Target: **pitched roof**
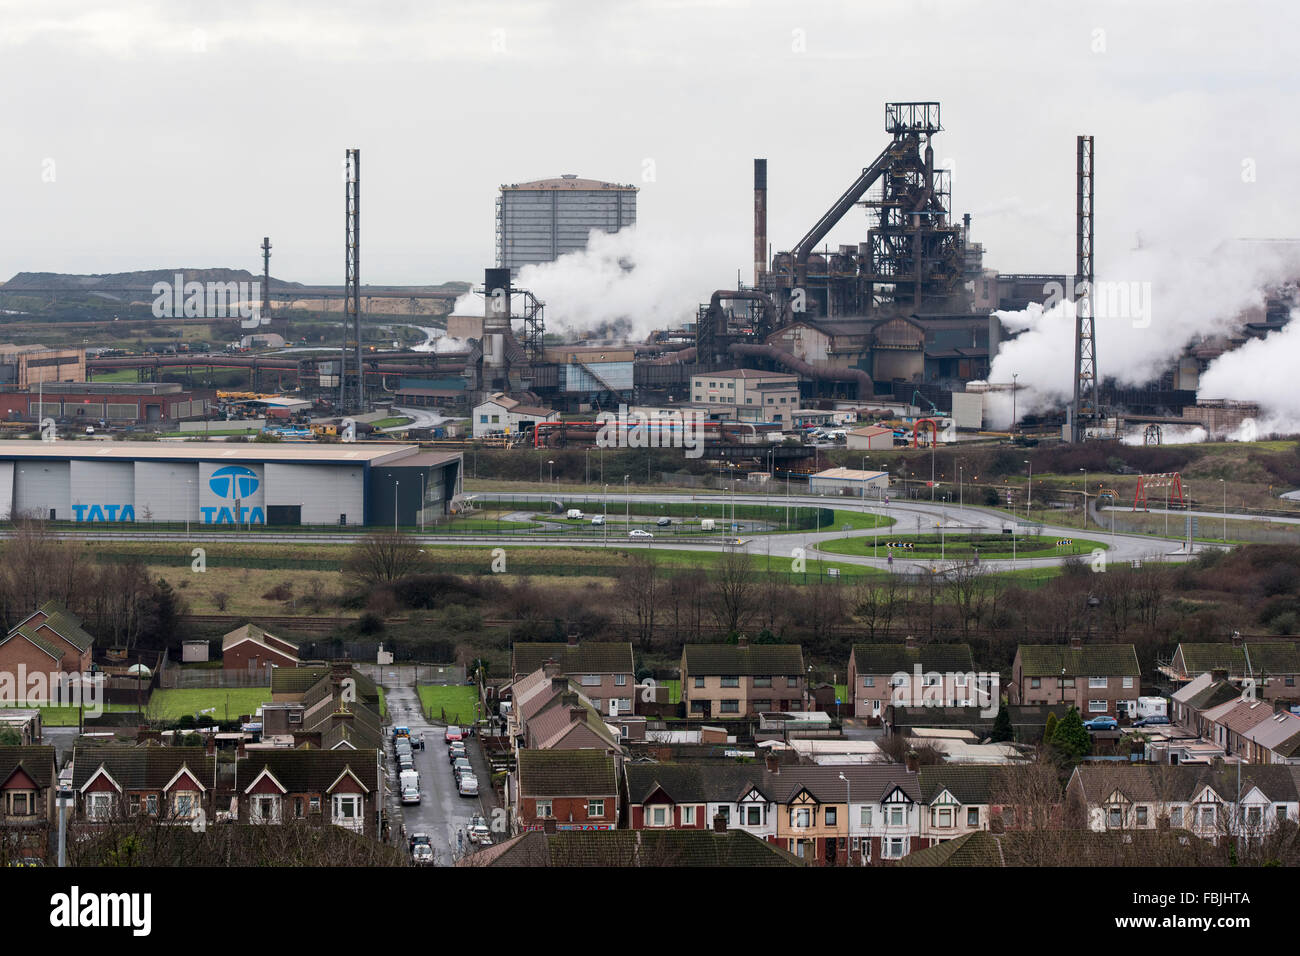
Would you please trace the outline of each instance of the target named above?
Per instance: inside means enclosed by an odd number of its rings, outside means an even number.
[[[210,787],[213,777],[213,758],[201,747],[162,747],[153,745],[87,744],[74,744],[72,760],[73,766],[72,788],[78,790],[91,780],[101,766],[123,790],[162,790],[184,766],[188,768],[200,783]]]
[[[991,802],[993,792],[999,788],[1006,767],[994,765],[941,764],[921,767],[919,771],[919,781],[923,802],[930,803],[946,790],[961,804],[986,804]]]
[[[1204,711],[1237,698],[1241,693],[1240,688],[1226,680],[1215,681],[1211,673],[1207,672],[1199,675],[1177,691],[1172,696],[1174,700],[1196,711]]]
[[[578,693],[569,692],[555,695],[527,721],[528,746],[537,749],[548,749],[558,746],[576,725],[585,727],[608,747],[617,750],[621,749],[618,739],[589,699]],[[581,715],[574,719],[573,708],[581,709]]]
[[[61,602],[50,600],[41,606],[40,611],[48,616],[43,625],[49,627],[82,652],[94,645],[94,638],[82,628],[80,618],[70,612]]]
[[[1206,711],[1204,715],[1205,719],[1221,726],[1234,733],[1241,734],[1270,719],[1275,714],[1272,705],[1265,701],[1240,698],[1219,705]]]
[[[249,623],[224,635],[222,643],[223,652],[245,641],[251,641],[264,647],[279,655],[296,661],[298,657],[298,644],[270,634],[253,623]]]
[[[372,792],[378,788],[378,753],[374,750],[329,750],[313,749],[280,749],[249,751],[239,767],[240,789],[246,788],[266,769],[290,793],[326,792],[343,773],[349,772],[356,777],[366,790]]]
[[[659,790],[675,804],[696,804],[712,802],[735,802],[752,789],[757,789],[765,797],[771,800],[766,771],[762,765],[724,764],[712,762],[686,764],[660,763],[628,763],[625,767],[629,802],[633,804],[643,804]]]
[[[996,833],[977,831],[912,853],[902,858],[896,865],[906,867],[983,867],[1072,866],[1100,867],[1194,865],[1208,865],[1216,862],[1210,844],[1184,831],[1171,829],[1156,831],[1133,830],[1102,832],[1083,830],[1039,830]]]
[[[1130,801],[1173,802],[1189,802],[1208,785],[1224,800],[1235,800],[1237,792],[1238,766],[1209,767],[1202,765],[1137,765],[1082,765],[1076,768],[1072,782],[1077,781],[1086,800],[1092,804],[1105,803],[1116,790]],[[1265,795],[1275,802],[1296,801],[1297,786],[1293,767],[1281,765],[1260,765],[1242,764],[1240,768],[1241,791],[1243,795],[1257,785]]]
[[[968,673],[974,669],[972,653],[968,644],[925,643],[911,648],[901,643],[861,643],[853,645],[851,654],[857,674],[874,675],[891,674],[901,671],[911,672],[914,666],[919,664],[923,670],[932,671]]]
[[[541,668],[549,660],[555,660],[562,674],[603,673],[632,673],[634,669],[631,642],[583,642],[573,645],[562,642],[546,643],[522,642],[514,644],[512,660],[513,675],[518,675],[530,673]]]
[[[0,746],[0,785],[9,778],[19,768],[42,789],[49,787],[56,778],[55,769],[55,747],[47,745],[29,745],[25,746]]]
[[[468,857],[457,865],[601,867],[747,867],[802,866],[807,864],[784,849],[741,830],[716,831],[697,830],[638,830],[527,832],[504,843]]]
[[[58,647],[50,641],[39,634],[36,628],[28,624],[22,624],[0,640],[1,645],[13,638],[20,637],[28,641],[56,662],[62,659],[63,649]]]
[[[803,675],[804,669],[801,645],[795,644],[763,644],[744,646],[725,644],[686,644],[684,648],[684,666],[692,675],[734,675],[738,676]]]
[[[601,751],[592,749],[574,750],[541,750],[521,749],[518,753],[518,779],[521,794],[530,797],[600,796],[617,794],[614,757]]]
[[[1247,676],[1247,661],[1253,676],[1258,677],[1264,674],[1300,674],[1300,650],[1295,643],[1246,643],[1242,646],[1236,646],[1229,642],[1210,643],[1181,643],[1175,653],[1181,652],[1186,674],[1198,674],[1219,669],[1228,669],[1230,676],[1239,677]]]
[[[1068,677],[1107,676],[1122,676],[1141,677],[1134,644],[1091,644],[1076,648],[1065,645],[1020,645],[1018,651],[1024,677],[1057,677],[1063,674]]]

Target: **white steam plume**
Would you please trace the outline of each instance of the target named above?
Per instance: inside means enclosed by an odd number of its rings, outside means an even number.
[[[1200,378],[1199,396],[1206,399],[1227,398],[1260,403],[1261,418],[1237,430],[1231,438],[1249,440],[1271,434],[1295,434],[1300,431],[1300,387],[1297,382],[1297,372],[1300,368],[1300,325],[1294,309],[1287,326],[1260,339],[1252,339],[1234,351],[1225,353],[1212,361]]]
[[[1140,385],[1158,375],[1194,339],[1234,332],[1247,308],[1262,306],[1264,288],[1291,280],[1300,274],[1300,248],[1261,243],[1227,242],[1211,250],[1196,250],[1193,234],[1147,244],[1123,256],[1120,263],[1099,277],[1093,298],[1099,375],[1125,385]],[[1074,374],[1074,305],[1062,300],[1047,308],[1036,304],[1021,312],[997,312],[1008,329],[1026,329],[1017,339],[1004,342],[990,369],[989,382],[1010,384],[1017,373],[1016,415],[1049,409],[1072,399]],[[1248,388],[1267,406],[1282,406],[1295,401],[1290,392],[1254,387],[1248,375],[1234,380],[1226,376],[1214,379],[1213,396],[1203,377],[1199,394],[1206,397],[1243,398]],[[995,426],[1008,427],[1013,409],[1010,390],[988,395],[988,413]],[[1045,302],[1050,304],[1053,290],[1044,290]]]
[[[600,330],[639,342],[651,331],[693,321],[699,304],[706,301],[715,289],[735,285],[726,278],[734,274],[737,252],[719,242],[698,238],[661,238],[629,225],[615,234],[593,231],[585,250],[567,254],[553,262],[521,268],[513,285],[530,290],[544,304],[547,330],[580,334]],[[454,311],[457,315],[483,315],[483,296],[470,293],[457,300]],[[523,303],[512,303],[513,314]]]

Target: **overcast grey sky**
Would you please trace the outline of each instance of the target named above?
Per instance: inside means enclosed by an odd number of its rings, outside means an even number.
[[[864,2],[375,2],[124,2],[107,5],[52,0],[0,1],[0,80],[6,93],[0,120],[0,279],[19,271],[106,272],[165,267],[258,267],[261,236],[272,236],[274,275],[298,281],[340,283],[343,275],[343,151],[358,145],[363,159],[363,282],[412,283],[479,279],[492,258],[492,204],[498,184],[565,173],[636,183],[641,231],[694,250],[726,286],[738,268],[751,275],[751,158],[769,157],[769,236],[778,249],[791,247],[884,145],[884,101],[940,99],[946,131],[936,139],[936,158],[954,167],[954,210],[971,213],[989,265],[1006,272],[1073,271],[1074,136],[1096,135],[1098,265],[1138,243],[1298,234],[1296,3]],[[829,237],[832,243],[866,238],[860,212]]]

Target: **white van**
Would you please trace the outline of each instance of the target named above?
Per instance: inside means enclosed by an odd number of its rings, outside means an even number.
[[[570,520],[581,520],[584,516],[582,511],[578,509],[569,509],[566,513],[566,518]]]
[[[714,519],[701,519],[700,525],[701,531],[714,531],[716,526]]]
[[[399,778],[401,800],[403,804],[416,804],[420,803],[419,773],[412,769],[401,772]]]

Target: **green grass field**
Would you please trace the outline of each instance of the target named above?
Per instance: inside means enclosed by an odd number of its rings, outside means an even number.
[[[983,559],[1039,558],[1075,555],[1086,556],[1094,549],[1106,550],[1107,546],[1102,542],[1081,538],[1060,538],[1052,536],[1017,537],[1014,555],[1009,537],[990,535],[973,536],[965,535],[948,535],[942,543],[938,535],[924,535],[899,539],[916,545],[914,549],[894,549],[895,558],[944,558],[952,560],[971,559],[977,554]],[[833,540],[819,545],[819,549],[838,554],[886,557],[889,553],[887,537],[877,543],[874,538],[860,537]],[[1057,545],[1062,539],[1070,544]]]
[[[476,706],[478,702],[477,688],[470,685],[450,685],[448,686],[418,686],[417,690],[422,706],[432,720],[443,720],[443,713],[448,723],[463,725],[473,723],[476,718]]]
[[[79,708],[68,706],[44,706],[38,708],[41,712],[41,719],[43,726],[52,727],[74,727],[79,725]],[[123,704],[107,704],[102,706],[105,712],[128,712],[136,709],[133,705]],[[5,709],[16,708],[22,709],[22,705],[5,705]]]
[[[214,708],[210,716],[219,721],[237,720],[241,715],[252,715],[263,704],[272,700],[270,687],[260,688],[214,688],[159,690],[154,693],[146,709],[149,716],[166,721],[175,721],[187,714],[196,715],[207,708]]]

